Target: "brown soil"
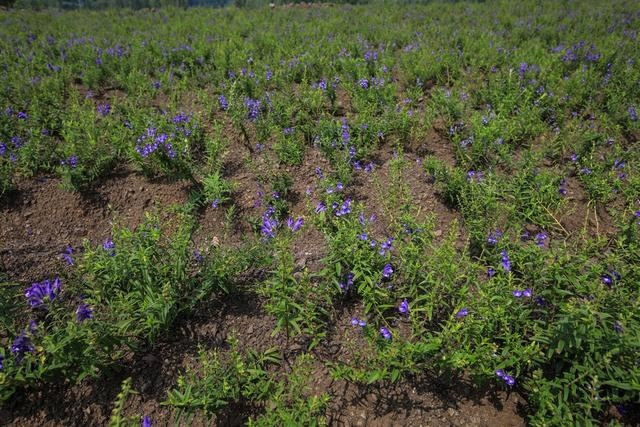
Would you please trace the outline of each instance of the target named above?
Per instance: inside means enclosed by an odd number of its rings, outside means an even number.
[[[113,173],[99,188],[83,194],[66,191],[61,188],[59,179],[45,176],[31,180],[23,180],[17,183],[17,190],[0,202],[0,214],[2,225],[0,229],[0,267],[5,270],[10,280],[27,283],[41,280],[52,274],[63,265],[61,255],[68,244],[78,250],[86,238],[92,246],[101,243],[110,235],[113,221],[130,228],[137,226],[144,218],[145,213],[155,208],[186,202],[190,186],[184,182],[171,182],[164,180],[150,180],[130,170],[120,170]]]
[[[151,417],[156,426],[172,425],[174,420],[171,411],[160,403],[166,399],[166,392],[175,385],[178,376],[185,367],[193,364],[199,347],[221,351],[228,349],[227,340],[232,334],[240,340],[240,351],[252,349],[261,351],[275,346],[283,351],[285,359],[292,359],[304,348],[293,339],[288,345],[282,335],[272,336],[275,320],[263,312],[259,299],[247,294],[237,294],[208,302],[190,318],[182,319],[164,339],[153,347],[141,350],[133,355],[114,372],[99,379],[85,381],[79,385],[54,385],[18,394],[0,410],[0,424],[16,426],[69,426],[106,425],[122,381],[130,376],[136,393],[127,400],[126,415],[144,414]],[[520,413],[524,410],[524,400],[516,393],[509,394],[490,388],[478,389],[462,378],[438,378],[426,373],[394,384],[360,386],[341,380],[332,380],[328,369],[320,362],[347,360],[352,347],[364,343],[349,322],[350,318],[344,313],[330,332],[331,340],[313,352],[317,360],[312,389],[314,394],[329,393],[331,401],[327,416],[330,425],[347,426],[392,426],[397,425],[420,426],[521,426],[525,424]],[[247,408],[239,412],[224,411],[212,420],[196,418],[194,425],[243,425],[255,408]],[[284,362],[281,371],[285,376],[288,368]]]
[[[428,178],[424,170],[421,157],[409,152],[404,154],[405,164],[400,185],[404,186],[411,203],[410,213],[420,222],[432,217],[434,221],[434,232],[438,242],[450,229],[451,225],[455,222],[462,225],[462,218],[458,212],[444,204],[434,185]],[[355,200],[363,201],[368,208],[367,214],[376,213],[378,219],[373,225],[374,234],[377,239],[385,238],[391,235],[392,230],[391,217],[398,217],[397,206],[393,206],[388,202],[389,190],[393,184],[390,172],[390,163],[394,155],[394,149],[385,145],[380,149],[375,157],[376,169],[373,174],[361,173],[357,176],[354,195]],[[457,244],[462,245],[466,238],[461,229]]]
[[[19,392],[0,411],[0,425],[25,426],[68,426],[107,425],[122,380],[130,377],[137,393],[128,399],[125,412],[130,415],[149,415],[156,426],[174,425],[171,410],[161,404],[184,368],[194,363],[199,347],[228,351],[228,339],[232,334],[239,339],[241,350],[277,347],[285,360],[291,360],[305,348],[300,340],[287,341],[281,334],[274,336],[275,320],[263,310],[261,300],[246,290],[265,278],[265,271],[251,271],[238,278],[239,292],[213,298],[187,317],[180,319],[154,346],[141,349],[120,363],[114,370],[96,379],[88,379],[79,384],[53,384]],[[24,285],[52,275],[64,266],[60,256],[68,243],[77,249],[85,238],[93,245],[99,244],[109,235],[113,218],[126,227],[135,227],[143,220],[145,211],[187,201],[190,188],[187,183],[148,179],[129,170],[115,172],[91,193],[79,194],[61,190],[58,179],[47,177],[19,181],[17,191],[0,204],[0,259],[9,279]],[[364,342],[348,320],[361,311],[355,307],[347,307],[332,315],[326,341],[312,351],[315,358],[314,393],[329,393],[332,401],[326,415],[331,426],[415,426],[426,425],[519,426],[524,424],[525,402],[516,392],[510,394],[490,388],[476,388],[463,378],[444,378],[427,373],[392,384],[360,386],[332,378],[325,363],[351,360],[354,348],[364,348]],[[264,207],[254,207],[259,180],[255,173],[261,166],[246,161],[250,153],[246,146],[231,147],[225,159],[225,177],[236,183],[233,201],[237,208],[237,220],[227,224],[224,205],[218,208],[204,207],[198,213],[199,228],[193,237],[195,247],[213,244],[237,246],[242,239],[256,239],[246,218],[261,214]],[[436,235],[441,236],[459,216],[439,200],[415,154],[406,153],[405,182],[420,219],[434,213]],[[389,166],[394,152],[385,146],[375,155],[376,171],[370,174],[360,172],[349,190],[356,201],[365,203],[369,214],[376,210],[380,219],[375,226],[376,238],[384,238],[390,231],[389,217],[378,206],[383,206],[384,190],[389,183]],[[305,216],[307,211],[306,187],[315,188],[315,166],[330,170],[329,164],[319,151],[309,148],[303,165],[283,169],[295,179],[289,199],[293,216]],[[322,233],[307,224],[298,235],[294,248],[298,268],[316,272],[321,269],[326,246]],[[258,409],[241,404],[232,405],[211,421],[197,417],[193,425],[243,425]],[[279,372],[286,376],[288,365],[284,362]],[[379,191],[372,191],[377,182]]]
[[[563,216],[558,220],[567,233],[571,235],[584,235],[585,237],[606,236],[611,236],[617,231],[612,218],[603,206],[589,205],[588,197],[577,178],[573,177],[568,177],[566,186],[568,203]]]

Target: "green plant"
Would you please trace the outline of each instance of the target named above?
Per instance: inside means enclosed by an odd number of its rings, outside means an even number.
[[[177,387],[169,392],[165,405],[176,407],[176,422],[185,419],[188,423],[197,412],[203,412],[205,416],[209,416],[233,402],[246,401],[266,407],[265,413],[254,419],[247,420],[249,425],[324,425],[322,416],[328,400],[326,395],[318,396],[310,395],[309,382],[309,375],[313,366],[311,357],[303,354],[297,358],[287,379],[281,380],[267,370],[270,365],[277,365],[280,360],[274,348],[261,353],[251,352],[243,356],[237,349],[237,338],[230,339],[231,349],[229,357],[223,361],[216,352],[208,352],[201,349],[198,356],[198,368],[190,368],[179,377]]]

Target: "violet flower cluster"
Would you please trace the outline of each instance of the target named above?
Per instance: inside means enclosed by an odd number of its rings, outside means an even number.
[[[275,237],[276,229],[279,223],[275,217],[275,209],[273,206],[269,206],[265,212],[262,216],[261,232],[264,238],[268,240]]]
[[[46,308],[47,303],[52,302],[58,295],[60,291],[60,280],[57,276],[52,282],[48,279],[41,282],[33,283],[30,287],[26,289],[24,294],[32,308]]]
[[[515,385],[515,378],[512,376],[507,374],[501,369],[500,369],[495,372],[498,377],[502,379],[505,383],[507,386],[511,387]]]

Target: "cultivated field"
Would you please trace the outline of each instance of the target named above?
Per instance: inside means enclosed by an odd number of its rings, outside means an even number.
[[[250,8],[85,11],[0,11],[0,424],[25,426],[152,425],[367,426],[634,425],[640,422],[640,46],[640,8],[635,0],[590,0],[358,6],[325,4]]]

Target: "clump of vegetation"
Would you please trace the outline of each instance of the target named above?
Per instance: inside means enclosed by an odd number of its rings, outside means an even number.
[[[78,11],[54,14],[14,9],[0,16],[0,199],[8,206],[23,182],[48,176],[68,191],[86,197],[117,169],[139,174],[151,182],[189,182],[188,202],[150,214],[137,228],[117,226],[99,241],[63,250],[60,269],[30,284],[6,270],[0,274],[0,403],[45,383],[82,382],[88,377],[103,377],[145,346],[166,342],[179,322],[188,322],[208,304],[225,306],[240,296],[251,296],[274,325],[271,337],[281,338],[282,349],[244,349],[241,332],[227,349],[201,346],[195,361],[185,369],[164,400],[180,421],[220,415],[237,403],[250,406],[249,425],[323,425],[329,420],[330,394],[315,392],[308,380],[319,367],[337,380],[366,385],[400,381],[424,373],[434,376],[466,375],[480,388],[489,384],[521,394],[528,403],[528,420],[533,426],[608,423],[614,413],[625,422],[640,402],[640,156],[638,19],[633,1],[609,2],[432,3],[424,5],[379,4],[264,10],[247,8]],[[349,358],[321,356],[339,328],[360,343]],[[126,414],[127,399],[136,392],[127,380],[114,403],[113,425],[140,423],[140,416]],[[326,246],[314,268],[300,249],[313,237]],[[200,239],[200,223],[210,214],[224,239]]]

